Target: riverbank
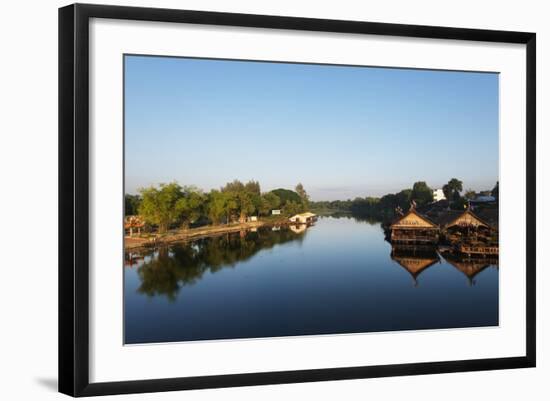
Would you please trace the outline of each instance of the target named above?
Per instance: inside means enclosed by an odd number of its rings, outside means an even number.
[[[124,247],[125,251],[157,246],[177,242],[183,242],[213,236],[249,230],[265,226],[269,226],[289,224],[286,219],[271,219],[252,222],[238,223],[219,225],[213,225],[187,229],[173,230],[163,234],[159,234],[148,236],[126,236],[124,239]]]

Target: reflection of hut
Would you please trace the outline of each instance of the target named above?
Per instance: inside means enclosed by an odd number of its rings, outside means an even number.
[[[481,272],[487,268],[492,265],[498,266],[498,258],[478,259],[480,258],[468,258],[457,256],[449,255],[447,254],[443,256],[446,261],[459,271],[463,273],[468,279],[470,286],[475,284],[474,278]]]
[[[124,228],[126,233],[127,231],[131,237],[134,233],[134,230],[137,230],[138,236],[141,232],[141,229],[145,226],[144,222],[140,216],[126,216],[124,220]]]
[[[436,263],[440,261],[439,257],[434,248],[418,251],[404,250],[394,246],[391,253],[391,259],[398,263],[402,267],[409,272],[413,279],[414,285],[418,285],[417,277],[424,271]]]
[[[306,224],[314,222],[316,218],[315,214],[310,212],[307,212],[303,213],[297,214],[289,218],[289,221],[296,223],[302,224]]]
[[[395,244],[437,244],[439,237],[439,227],[432,220],[416,211],[413,207],[405,215],[401,216],[390,225],[390,241]]]
[[[299,234],[305,231],[307,227],[305,224],[301,224],[299,225],[290,225],[289,228],[291,231],[297,234]]]
[[[124,265],[127,267],[133,267],[133,266],[138,264],[139,261],[144,259],[143,255],[138,254],[138,253],[129,252],[125,254],[125,261]]]

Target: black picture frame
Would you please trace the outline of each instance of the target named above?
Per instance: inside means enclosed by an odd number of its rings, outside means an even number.
[[[241,386],[365,378],[534,367],[536,362],[536,332],[535,300],[536,262],[535,257],[536,225],[536,183],[535,179],[536,153],[536,33],[393,24],[259,15],[98,5],[74,4],[59,9],[59,289],[59,391],[72,396],[87,396]],[[89,181],[88,102],[89,20],[94,17],[99,18],[280,29],[444,39],[526,44],[526,50],[526,185],[526,247],[526,355],[516,357],[386,365],[254,373],[95,383],[89,382],[89,221]]]

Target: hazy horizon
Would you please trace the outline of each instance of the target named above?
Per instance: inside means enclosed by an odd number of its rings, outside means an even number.
[[[176,181],[183,185],[194,185],[206,191],[219,188],[234,179],[259,181],[263,191],[281,188],[293,189],[298,182],[302,183],[312,200],[342,200],[393,193],[412,186],[415,181],[425,181],[434,189],[440,188],[451,178],[462,179],[464,189],[485,190],[492,189],[498,179],[498,74],[385,68],[336,66],[138,56],[125,56],[125,192],[135,194],[138,188]]]

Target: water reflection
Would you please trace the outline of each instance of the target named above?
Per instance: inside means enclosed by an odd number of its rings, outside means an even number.
[[[434,247],[407,249],[392,246],[384,240],[384,232],[380,223],[356,219],[348,214],[337,217],[322,217],[312,226],[261,227],[255,232],[237,232],[139,252],[125,253],[124,295],[125,343],[131,344],[154,342],[270,337],[296,335],[306,335],[493,326],[499,324],[498,293],[498,259],[462,258]]]
[[[405,248],[393,247],[390,255],[391,259],[398,263],[402,267],[412,276],[413,282],[415,287],[418,286],[418,276],[427,269],[435,264],[440,262],[439,256],[435,247],[427,248],[423,248],[419,247],[415,248]]]
[[[469,285],[476,285],[475,277],[486,269],[490,267],[498,269],[498,257],[485,257],[471,258],[464,256],[460,256],[447,253],[442,254],[446,261],[467,277]]]
[[[415,287],[419,285],[418,278],[422,272],[444,260],[467,277],[469,286],[476,284],[475,277],[484,270],[490,267],[498,268],[498,257],[491,256],[483,257],[470,257],[463,255],[447,252],[439,252],[437,247],[427,246],[413,246],[409,247],[403,246],[393,246],[390,256],[392,260],[396,262],[408,272],[411,276]]]
[[[174,300],[181,287],[195,284],[202,278],[205,273],[214,273],[224,268],[234,267],[238,262],[242,262],[251,258],[259,252],[291,241],[299,242],[303,240],[307,227],[303,224],[297,226],[270,228],[262,228],[200,239],[189,243],[181,243],[163,247],[153,251],[134,252],[126,253],[125,266],[130,267],[137,267],[137,272],[141,283],[137,291],[150,297],[165,295],[169,300]]]

